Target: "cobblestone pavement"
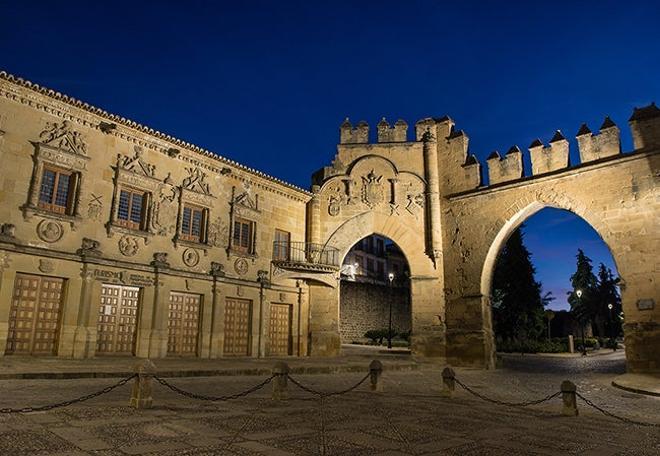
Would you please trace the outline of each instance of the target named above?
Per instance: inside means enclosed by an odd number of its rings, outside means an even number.
[[[569,454],[592,455],[660,455],[660,429],[628,425],[602,415],[580,403],[580,417],[560,416],[561,400],[556,398],[547,403],[522,409],[489,404],[459,389],[454,399],[440,398],[440,369],[433,368],[408,372],[384,372],[384,393],[368,393],[366,384],[349,394],[318,400],[290,385],[291,399],[285,403],[270,400],[270,386],[248,397],[227,403],[200,402],[177,395],[158,384],[154,385],[154,409],[135,410],[126,406],[130,388],[126,385],[88,402],[46,412],[11,415],[0,414],[0,455],[213,455],[217,454],[240,455],[490,455]],[[505,368],[492,371],[457,369],[457,377],[480,393],[499,399],[514,401],[540,398],[558,390],[562,379],[574,380],[580,392],[611,412],[639,420],[660,423],[660,398],[631,394],[609,386],[612,377],[622,369],[621,357],[617,354],[586,359],[557,359],[526,356],[505,359]],[[77,380],[0,380],[0,407],[38,405],[79,396],[114,383],[117,379],[81,379]],[[187,390],[210,395],[220,395],[240,391],[260,382],[264,377],[236,376],[232,377],[172,378],[171,383]],[[294,376],[308,386],[325,391],[339,390],[352,385],[363,377],[359,372],[330,375]]]

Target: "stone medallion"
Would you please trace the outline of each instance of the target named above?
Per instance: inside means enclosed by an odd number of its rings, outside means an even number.
[[[198,252],[194,249],[189,248],[183,252],[182,259],[185,265],[189,267],[194,267],[198,264],[200,260],[200,256]]]
[[[37,226],[37,234],[40,239],[44,241],[49,243],[53,243],[59,241],[62,237],[64,233],[63,228],[61,224],[55,221],[43,219]]]
[[[139,246],[138,239],[126,235],[119,239],[118,245],[120,252],[125,256],[134,256],[139,251]]]
[[[249,266],[247,260],[244,258],[238,258],[234,263],[234,268],[236,272],[240,275],[245,275],[248,271]]]

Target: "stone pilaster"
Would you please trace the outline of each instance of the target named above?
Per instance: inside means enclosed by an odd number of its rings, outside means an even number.
[[[439,172],[438,167],[437,144],[436,139],[429,130],[423,136],[424,165],[426,181],[426,205],[428,217],[427,226],[429,233],[429,240],[428,253],[437,268],[442,251],[442,239],[440,218]]]

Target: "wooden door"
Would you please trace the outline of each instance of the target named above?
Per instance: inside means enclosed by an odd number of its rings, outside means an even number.
[[[269,353],[273,356],[286,356],[291,355],[291,314],[291,305],[285,304],[271,304],[270,309],[269,335],[270,349]]]
[[[17,274],[15,281],[10,312],[6,354],[39,355],[55,355],[57,351],[64,280],[59,278],[22,274]]]
[[[168,327],[168,354],[179,355],[196,356],[197,354],[199,323],[201,296],[197,294],[178,292],[171,292],[169,302]]]
[[[103,284],[102,288],[97,327],[97,354],[133,355],[134,351],[137,328],[137,323],[140,289],[136,287]]]
[[[224,355],[229,356],[250,356],[250,351],[251,337],[252,301],[243,299],[231,298],[227,298],[225,305],[224,332]]]

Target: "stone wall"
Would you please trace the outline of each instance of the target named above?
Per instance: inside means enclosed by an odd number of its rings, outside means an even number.
[[[348,343],[363,340],[365,332],[372,329],[383,329],[388,327],[389,313],[389,302],[392,301],[392,327],[398,332],[411,330],[411,317],[410,294],[409,288],[397,287],[391,289],[385,286],[372,284],[342,281],[340,287],[340,334],[342,343]]]

